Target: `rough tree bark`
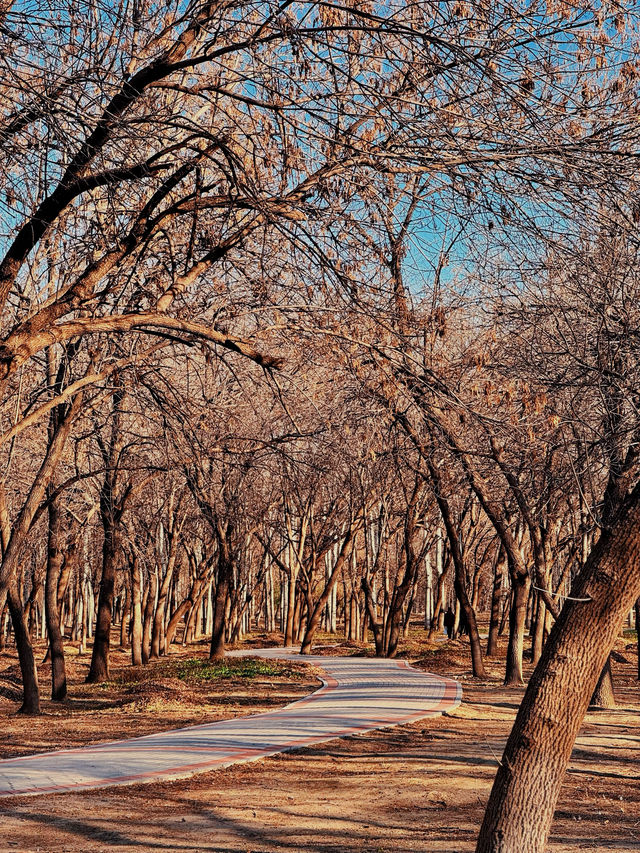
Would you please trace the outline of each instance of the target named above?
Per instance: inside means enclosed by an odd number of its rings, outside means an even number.
[[[625,618],[640,593],[640,487],[636,487],[612,528],[604,532],[574,584],[571,595],[552,629],[539,663],[531,678],[503,755],[490,796],[476,849],[477,853],[542,853],[545,847],[565,770],[578,732],[597,682]]]

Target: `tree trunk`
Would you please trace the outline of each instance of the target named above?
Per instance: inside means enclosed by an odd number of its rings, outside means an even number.
[[[330,575],[325,584],[324,589],[310,615],[308,620],[304,637],[302,643],[300,654],[311,654],[313,639],[318,628],[321,616],[334,588],[345,561],[348,548],[354,536],[354,528],[352,523],[348,530]]]
[[[96,683],[106,681],[109,676],[109,663],[110,633],[116,573],[116,560],[117,554],[115,522],[110,512],[103,517],[104,533],[102,571],[98,604],[98,609],[91,664],[86,683]]]
[[[376,602],[368,579],[364,576],[361,581],[361,586],[365,596],[365,605],[367,610],[372,631],[374,638],[376,657],[384,657],[384,639],[383,628],[378,620],[376,610]]]
[[[609,656],[601,672],[595,689],[590,702],[590,708],[608,709],[616,707],[616,703],[614,691],[611,667],[611,656]]]
[[[444,543],[440,532],[439,537],[436,542],[436,571],[437,575],[436,586],[436,602],[428,636],[430,640],[443,632],[443,621],[445,609],[444,603],[445,586],[449,573],[451,562],[450,554],[447,551],[447,560],[444,559]]]
[[[175,545],[172,543],[170,547],[171,551],[168,561],[166,571],[159,589],[158,600],[156,607],[153,623],[151,646],[151,658],[158,658],[165,650],[162,640],[166,615],[166,603],[175,565]]]
[[[571,594],[551,632],[540,661],[530,681],[504,752],[490,796],[476,849],[477,853],[542,853],[545,848],[564,773],[591,697],[626,616],[640,593],[640,488],[636,487],[612,528],[604,531],[575,582]]]
[[[129,586],[125,585],[122,604],[120,630],[120,649],[125,650],[127,646],[130,630],[131,604],[131,598]]]
[[[9,533],[9,527],[5,522],[4,485],[0,484],[0,532],[2,539],[2,562],[0,566],[0,590],[7,587],[10,608],[21,668],[24,688],[24,700],[21,710],[25,713],[39,713],[39,694],[36,667],[29,635],[22,608],[22,601],[17,589],[18,579],[18,568],[22,549],[38,507],[54,474],[65,445],[73,420],[79,410],[81,399],[80,393],[67,410],[64,417],[58,424],[50,437],[45,458],[32,485],[27,498]]]
[[[139,562],[136,554],[132,555],[131,570],[131,653],[133,666],[142,666],[142,613],[141,590],[141,575]]]
[[[37,715],[41,713],[37,669],[32,646],[23,611],[22,602],[18,594],[15,578],[8,589],[8,602],[19,659],[23,683],[23,702],[18,712],[30,715]]]
[[[118,529],[127,499],[131,491],[131,482],[118,497],[116,492],[122,440],[121,431],[121,408],[124,397],[124,388],[121,377],[114,378],[115,390],[112,399],[112,419],[111,434],[107,445],[103,441],[101,435],[96,433],[105,468],[105,474],[100,493],[100,514],[104,535],[102,554],[102,569],[92,657],[87,683],[94,683],[107,680],[109,676],[109,659],[110,635],[116,574],[117,542]]]
[[[473,677],[484,678],[486,674],[482,657],[482,652],[475,612],[471,605],[466,588],[466,580],[464,562],[459,536],[451,512],[448,499],[445,494],[440,473],[429,458],[427,464],[435,492],[436,498],[445,527],[454,566],[454,588],[463,613],[470,640]]]
[[[486,674],[482,657],[482,651],[475,612],[470,603],[466,589],[463,582],[456,573],[454,584],[469,635],[473,677],[480,678],[485,678]]]
[[[511,571],[512,597],[509,615],[509,640],[507,653],[506,668],[504,684],[508,686],[519,686],[523,684],[523,672],[522,661],[523,657],[525,628],[530,582],[529,575],[521,575]]]
[[[60,617],[58,601],[58,586],[64,557],[61,547],[61,525],[59,499],[54,499],[49,503],[48,512],[48,548],[45,587],[45,611],[51,663],[51,676],[52,680],[51,699],[55,701],[63,701],[67,695],[67,685],[62,631],[60,625]]]
[[[505,564],[503,548],[501,546],[495,566],[492,594],[490,622],[488,638],[487,653],[487,657],[495,657],[498,653],[498,641],[501,611],[502,584],[503,574]]]
[[[190,611],[193,604],[191,599],[188,598],[183,600],[173,613],[166,628],[165,639],[165,651],[168,651],[169,647],[173,642],[180,622],[188,613]],[[186,627],[186,619],[185,621],[185,629]]]
[[[149,579],[145,601],[142,640],[142,664],[146,666],[149,662],[151,647],[151,640],[152,620],[154,609],[157,580],[156,574],[149,572]]]
[[[295,609],[296,603],[296,584],[297,574],[291,564],[289,568],[289,573],[287,581],[287,604],[284,643],[284,647],[293,647]]]
[[[206,598],[211,599],[212,580],[205,581],[194,597],[193,602],[189,610],[186,618],[182,644],[185,645],[193,641],[196,623],[199,617],[201,607]]]
[[[225,633],[227,604],[231,588],[233,572],[233,567],[226,554],[221,552],[219,556],[218,574],[214,602],[212,634],[209,659],[214,660],[224,657],[225,645]]]
[[[546,619],[546,606],[540,595],[536,594],[535,623],[533,630],[532,647],[532,663],[536,666],[541,656],[543,644]]]
[[[225,648],[225,637],[226,607],[230,589],[230,584],[228,578],[221,578],[216,587],[216,592],[214,602],[213,625],[209,659],[214,660],[224,657]]]

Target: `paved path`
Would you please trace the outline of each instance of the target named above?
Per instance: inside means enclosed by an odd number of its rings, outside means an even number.
[[[458,682],[414,670],[406,662],[377,659],[309,656],[303,658],[281,649],[252,650],[249,654],[269,658],[291,657],[317,665],[326,673],[324,686],[309,696],[276,711],[170,731],[127,740],[0,761],[0,796],[50,793],[187,777],[196,773],[252,760],[346,735],[409,722],[440,714],[459,705],[462,690]]]

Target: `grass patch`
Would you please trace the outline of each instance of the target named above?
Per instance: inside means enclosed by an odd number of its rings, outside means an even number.
[[[173,666],[175,677],[185,681],[207,682],[228,679],[252,679],[259,676],[266,677],[285,677],[300,680],[304,674],[280,662],[247,657],[245,658],[232,658],[212,662],[207,660],[191,658],[178,661]]]
[[[161,679],[176,679],[196,685],[204,685],[226,680],[251,680],[258,677],[269,678],[278,678],[293,681],[302,681],[310,679],[309,668],[298,664],[247,657],[227,658],[213,662],[203,658],[164,659],[152,662],[148,667],[128,667],[118,672],[109,681],[94,685],[97,689],[108,690],[120,686],[146,683]]]

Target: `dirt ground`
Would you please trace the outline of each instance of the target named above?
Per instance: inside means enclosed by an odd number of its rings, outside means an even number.
[[[431,650],[416,633],[408,646],[409,656],[419,667],[453,675],[463,682],[464,702],[453,714],[400,727],[354,736],[247,764],[199,775],[185,781],[0,801],[1,850],[38,851],[185,851],[255,853],[286,851],[309,853],[407,853],[415,851],[452,853],[472,851],[491,783],[522,692],[501,687],[502,661],[491,662],[487,681],[477,684],[470,677],[466,643],[457,641]],[[640,851],[640,706],[634,654],[622,641],[618,649],[628,662],[614,662],[618,708],[589,714],[577,743],[558,807],[549,849],[555,853],[583,850]],[[301,680],[299,671],[282,671],[272,692],[269,678],[227,678],[224,685],[208,685],[209,703],[201,717],[196,695],[188,710],[181,700],[151,693],[154,710],[148,712],[156,728],[165,727],[164,705],[181,706],[184,717],[193,721],[261,710],[313,689],[314,673]],[[119,726],[132,726],[137,713],[145,722],[131,732],[147,730],[146,711],[131,702],[120,703],[124,689],[121,684],[102,687],[113,706],[80,711],[86,721],[93,713],[95,738],[101,741],[95,726],[112,717],[102,728],[112,738]],[[31,751],[36,741],[29,727],[40,722],[3,715],[2,726],[11,725],[13,753]],[[79,719],[75,711],[53,722],[65,746],[72,737],[72,721]],[[147,701],[146,687],[137,687],[141,705]],[[358,653],[359,649],[344,645],[342,653]],[[84,694],[83,702],[98,701]],[[87,721],[79,729],[92,730]]]

